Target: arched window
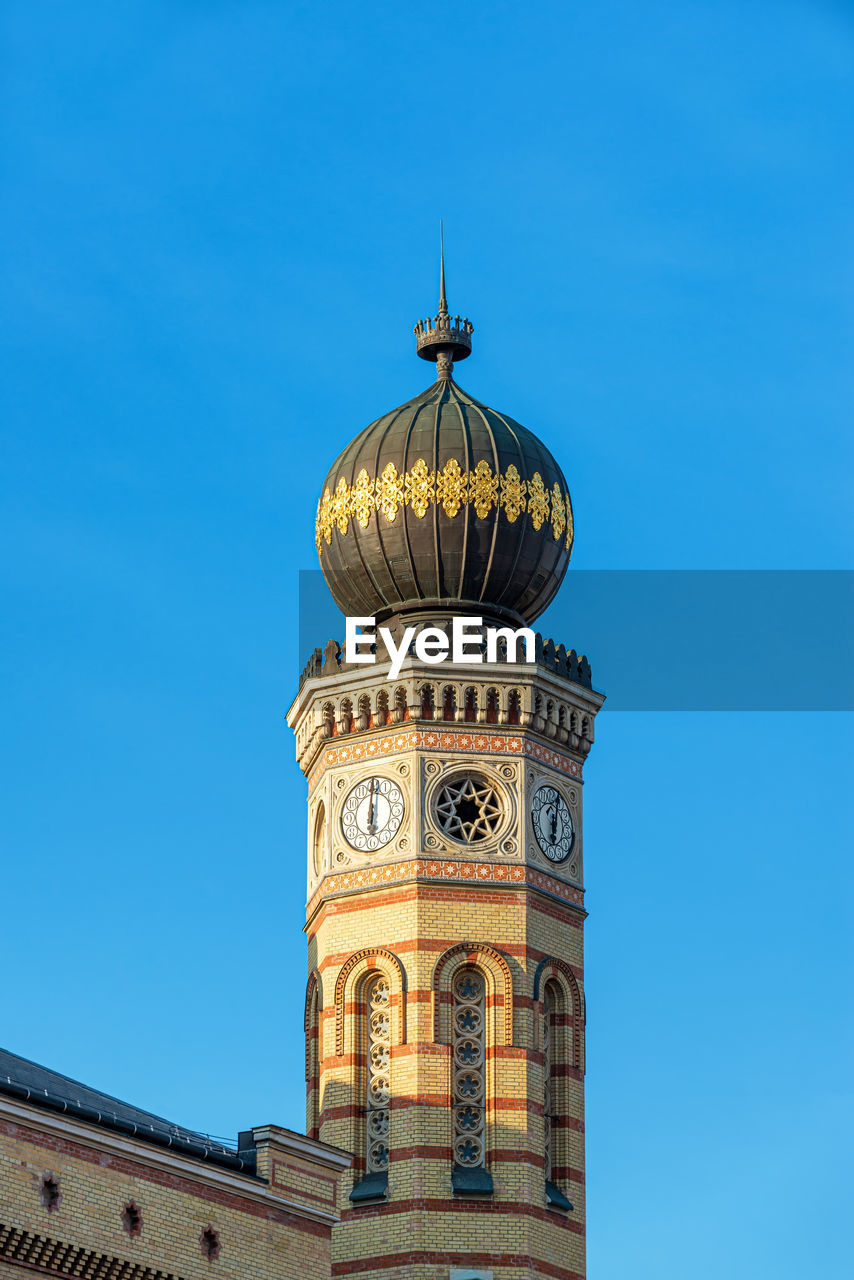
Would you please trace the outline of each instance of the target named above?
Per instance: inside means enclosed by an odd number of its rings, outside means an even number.
[[[508,707],[507,724],[518,725],[520,722],[520,716],[521,706],[519,690],[511,689],[508,695]]]
[[[485,718],[487,724],[497,724],[499,720],[499,699],[498,690],[494,688],[488,688],[486,698],[486,714]]]
[[[311,985],[306,1014],[306,1081],[307,1103],[307,1136],[317,1139],[319,1135],[319,1007],[318,988],[316,981]]]
[[[389,1130],[391,1018],[390,1013],[390,989],[388,981],[383,975],[370,980],[365,993],[366,1015],[366,1134],[365,1141],[366,1171],[367,1175],[387,1173],[389,1158],[388,1138]]]
[[[572,1204],[559,1188],[558,1183],[565,1175],[565,1158],[567,1099],[567,1085],[566,1070],[568,1059],[566,1000],[563,990],[556,981],[547,981],[543,994],[542,1050],[543,1054],[544,1174],[546,1203],[555,1208],[567,1211],[572,1209]]]
[[[492,1191],[492,1180],[486,1168],[486,991],[484,978],[477,970],[467,968],[458,972],[453,981],[453,1142],[454,1164],[453,1186],[455,1191],[465,1193],[488,1193]]]
[[[465,690],[464,701],[464,718],[466,722],[475,722],[477,718],[477,694],[475,688],[469,687]]]
[[[349,1194],[352,1204],[386,1199],[388,1184],[392,1044],[406,1044],[406,972],[397,956],[383,948],[367,948],[354,954],[342,965],[335,982],[335,1050],[338,1058],[347,1053],[352,1067],[347,1087],[352,1105],[352,1128],[346,1145],[357,1153],[357,1166],[363,1174]]]
[[[552,1181],[553,1131],[555,1115],[555,1086],[553,1052],[554,1023],[556,1006],[553,984],[549,983],[545,987],[543,1006],[543,1072],[544,1094],[543,1100],[544,1128],[544,1166],[545,1180],[547,1184]]]
[[[426,684],[421,687],[421,719],[433,719],[435,711],[434,700],[434,692],[432,686]]]

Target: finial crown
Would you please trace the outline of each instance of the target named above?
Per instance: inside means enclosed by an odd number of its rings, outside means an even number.
[[[449,314],[446,297],[442,223],[440,221],[440,295],[438,312],[435,316],[418,321],[414,327],[417,354],[422,358],[437,363],[437,371],[440,377],[451,377],[454,361],[464,359],[471,353],[473,325],[468,318],[462,318],[458,315],[452,318]]]
[[[443,349],[451,348],[453,360],[465,359],[471,352],[473,325],[468,318],[462,319],[458,316],[452,318],[446,313],[439,312],[435,317],[419,320],[414,327],[417,354],[426,360],[437,361]]]

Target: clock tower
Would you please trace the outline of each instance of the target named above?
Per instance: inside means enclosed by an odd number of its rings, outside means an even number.
[[[436,364],[437,379],[425,392],[366,427],[339,455],[322,486],[316,532],[321,568],[341,613],[386,627],[395,649],[430,628],[421,656],[410,648],[396,675],[382,647],[354,662],[336,640],[313,652],[288,715],[308,785],[308,980],[305,1009],[308,1134],[355,1154],[333,1235],[333,1276],[463,1280],[585,1276],[583,868],[582,775],[602,697],[594,691],[586,658],[527,629],[555,595],[568,566],[573,540],[572,510],[565,476],[545,445],[524,426],[469,396],[454,380],[454,365],[471,353],[472,324],[447,312],[443,264],[438,315],[416,325],[417,353]],[[452,662],[454,618],[499,629],[492,649],[472,643]]]

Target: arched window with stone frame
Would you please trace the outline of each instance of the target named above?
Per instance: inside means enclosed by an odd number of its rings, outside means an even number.
[[[390,1104],[393,1086],[391,1056],[393,1046],[406,1043],[406,974],[399,957],[384,948],[368,948],[354,954],[342,965],[335,983],[335,1054],[340,1058],[346,1055],[350,1062],[349,1089],[351,1102],[351,1127],[349,1133],[338,1141],[356,1154],[356,1181],[350,1196],[353,1204],[385,1199],[388,1183]]]
[[[362,1138],[366,1180],[373,1178],[379,1187],[380,1182],[387,1183],[389,1156],[389,1132],[391,1085],[391,987],[388,979],[383,973],[371,973],[362,985],[364,1064],[361,1083],[365,1117]]]
[[[570,1144],[572,1105],[572,1079],[575,1072],[573,1065],[576,1047],[574,1043],[575,1029],[573,1016],[572,997],[565,984],[555,975],[546,978],[543,984],[540,1008],[540,1047],[542,1059],[543,1151],[545,1194],[546,1204],[554,1208],[569,1211],[573,1206],[562,1188],[571,1176]]]
[[[559,1055],[559,1038],[556,1020],[561,995],[552,981],[545,984],[543,1000],[542,1054],[543,1058],[543,1120],[544,1136],[543,1143],[544,1175],[547,1188],[553,1181],[553,1167],[557,1162],[558,1154],[555,1133],[560,1118],[559,1109],[559,1085],[555,1070],[556,1060]]]
[[[487,1062],[487,983],[484,974],[477,967],[467,966],[456,971],[453,978],[451,1024],[452,1048],[451,1084],[453,1139],[453,1167],[452,1184],[455,1192],[467,1194],[490,1194],[494,1188],[487,1164],[488,1083]]]
[[[489,1167],[494,1133],[492,1129],[493,1118],[495,1055],[491,1050],[514,1045],[514,996],[512,970],[505,956],[487,943],[468,942],[453,945],[438,957],[431,978],[434,1041],[449,1047],[448,1100],[448,1137],[451,1143],[452,1187],[455,1194],[492,1194],[493,1185]]]
[[[320,1042],[320,1020],[322,1008],[322,996],[319,973],[315,971],[309,975],[306,992],[304,1021],[305,1035],[306,1120],[306,1133],[310,1137],[318,1140],[320,1123],[319,1108],[319,1082],[321,1049]]]

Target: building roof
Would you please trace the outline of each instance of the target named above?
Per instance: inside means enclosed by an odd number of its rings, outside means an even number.
[[[61,1113],[163,1147],[172,1148],[184,1155],[251,1175],[255,1174],[255,1149],[239,1151],[222,1140],[190,1130],[118,1099],[8,1051],[0,1048],[0,1093],[48,1110]],[[247,1146],[252,1147],[250,1133]]]

